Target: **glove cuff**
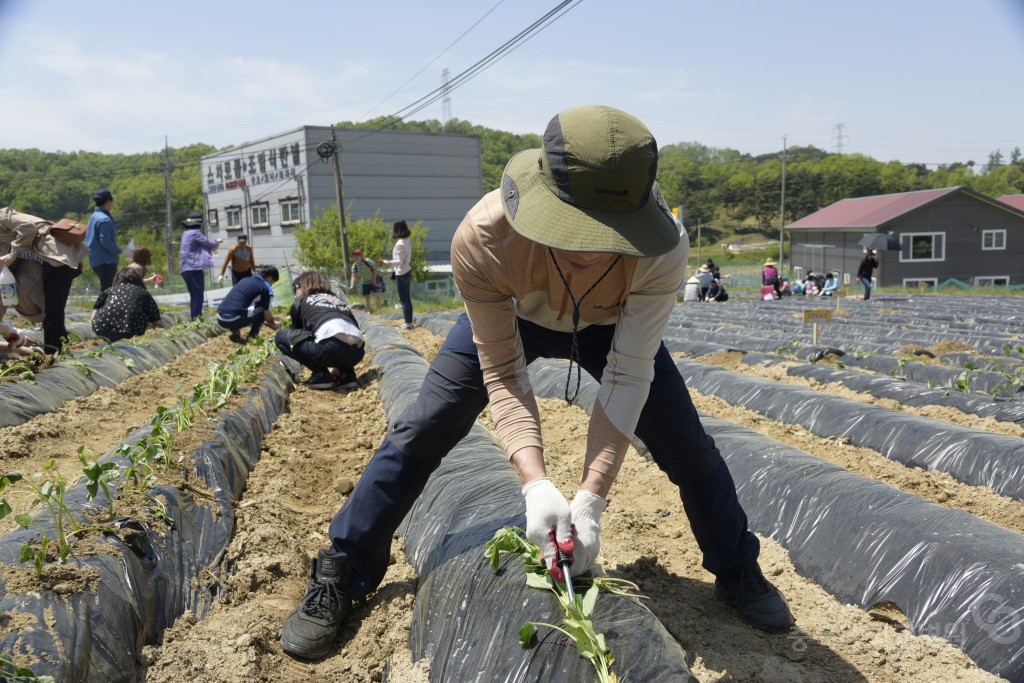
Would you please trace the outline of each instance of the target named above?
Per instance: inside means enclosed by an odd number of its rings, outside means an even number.
[[[593,518],[599,517],[607,505],[607,499],[587,490],[578,490],[572,502],[571,507],[574,513],[579,514],[586,514]]]
[[[522,487],[522,494],[525,498],[528,492],[534,488],[541,487],[547,485],[554,486],[550,478],[551,477],[540,477],[530,481]]]

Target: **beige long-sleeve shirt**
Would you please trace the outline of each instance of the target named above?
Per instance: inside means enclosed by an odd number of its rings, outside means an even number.
[[[516,321],[518,317],[555,331],[572,331],[572,302],[545,246],[519,235],[506,220],[497,189],[483,197],[466,215],[452,242],[452,264],[455,281],[465,301],[467,313],[472,325],[495,427],[507,455],[511,458],[518,450],[531,446],[542,448],[538,408],[530,383]],[[677,247],[663,256],[648,258],[623,256],[596,288],[585,297],[580,308],[580,330],[592,325],[614,325],[616,329],[597,398],[606,420],[595,410],[588,432],[588,449],[616,442],[615,452],[600,454],[588,453],[588,459],[596,455],[613,479],[629,442],[621,436],[632,437],[653,378],[653,361],[684,275],[690,245],[684,236]],[[607,269],[597,268],[580,273],[571,273],[562,269],[577,301]]]

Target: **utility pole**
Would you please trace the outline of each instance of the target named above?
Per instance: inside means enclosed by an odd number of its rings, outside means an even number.
[[[333,150],[332,154],[336,188],[337,201],[340,223],[340,232],[339,239],[342,250],[344,272],[340,275],[343,283],[350,270],[349,250],[343,191],[343,183],[340,165],[340,158],[341,147],[337,141],[335,129],[332,124],[331,129],[331,143]]]
[[[779,247],[779,271],[780,277],[785,273],[784,262],[784,236],[785,214],[785,199],[786,177],[787,149],[787,136],[783,135],[783,145],[781,184],[780,228]]]
[[[697,234],[697,266],[699,267],[702,261],[701,256],[701,221],[702,220],[698,219]]]
[[[165,183],[165,208],[166,214],[165,231],[165,235],[167,255],[167,277],[165,285],[168,291],[171,291],[172,262],[173,242],[172,217],[172,205],[170,175],[172,167],[169,158],[169,150],[167,136],[165,136],[165,147],[164,160],[162,165],[164,173]]]

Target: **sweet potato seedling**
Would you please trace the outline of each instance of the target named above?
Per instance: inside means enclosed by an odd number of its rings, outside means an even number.
[[[523,560],[527,585],[534,588],[549,590],[555,594],[564,611],[564,616],[561,626],[543,622],[527,622],[519,632],[519,640],[524,648],[531,647],[539,626],[551,628],[562,633],[573,641],[580,656],[589,661],[595,670],[601,683],[617,683],[618,678],[611,670],[615,656],[607,645],[603,635],[596,632],[593,622],[593,615],[599,593],[603,591],[616,595],[630,597],[642,597],[635,593],[640,588],[630,581],[609,577],[576,577],[572,582],[590,586],[583,594],[577,593],[574,601],[570,599],[565,585],[554,581],[541,559],[540,549],[527,541],[523,529],[507,526],[499,530],[486,545],[486,555],[492,569],[498,571],[501,556],[505,554],[519,555]]]
[[[47,675],[36,676],[29,667],[19,666],[4,657],[0,656],[0,680],[9,683],[54,683],[54,677]]]
[[[29,485],[45,511],[49,513],[54,525],[54,533],[52,538],[48,530],[33,519],[29,512],[18,514],[14,517],[19,525],[27,529],[34,527],[40,531],[41,535],[38,547],[30,541],[25,542],[20,551],[19,562],[34,561],[36,579],[41,581],[43,568],[47,558],[47,554],[51,543],[57,543],[56,555],[59,563],[65,562],[70,553],[70,542],[72,538],[88,531],[99,531],[103,533],[110,533],[111,529],[104,527],[81,527],[65,502],[67,483],[57,468],[55,458],[50,458],[45,464],[42,471],[24,480]]]

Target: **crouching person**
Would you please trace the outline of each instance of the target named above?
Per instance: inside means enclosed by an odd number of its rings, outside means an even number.
[[[158,306],[145,287],[142,275],[135,268],[127,267],[117,272],[109,289],[102,291],[96,300],[91,316],[93,330],[100,337],[112,342],[143,335],[147,329],[156,329],[161,319],[161,314]]]
[[[276,330],[279,326],[274,319],[271,308],[272,286],[279,280],[279,273],[275,266],[267,265],[257,266],[256,276],[241,279],[224,298],[218,308],[217,318],[220,326],[231,331],[229,337],[235,343],[243,343],[258,336],[261,328],[264,323]],[[248,336],[243,340],[239,330],[249,328]]]
[[[312,370],[312,376],[305,385],[312,389],[355,389],[358,385],[354,367],[365,355],[364,340],[355,317],[345,302],[333,292],[324,278],[316,272],[305,272],[293,282],[294,302],[290,310],[292,329],[280,330],[274,340],[281,353],[296,360]]]

